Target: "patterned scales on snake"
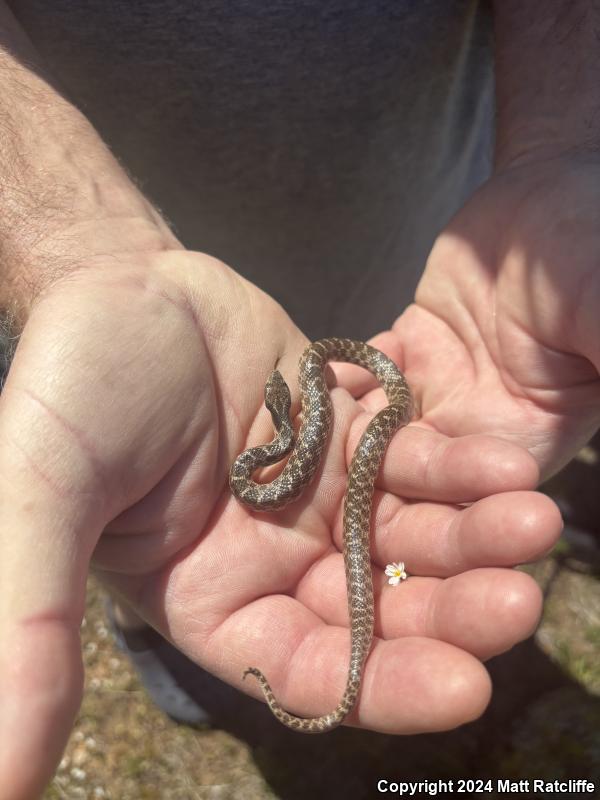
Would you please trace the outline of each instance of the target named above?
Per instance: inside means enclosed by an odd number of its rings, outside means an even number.
[[[343,542],[351,636],[351,653],[346,689],[335,711],[316,718],[296,717],[284,710],[275,698],[266,677],[256,668],[245,669],[244,676],[251,674],[257,678],[269,707],[280,722],[297,731],[308,733],[326,732],[339,725],[354,706],[359,693],[364,665],[372,643],[374,623],[374,608],[369,543],[370,519],[375,480],[387,446],[394,433],[413,418],[413,399],[406,380],[393,362],[381,352],[362,342],[338,338],[327,338],[308,345],[300,360],[299,379],[302,407],[302,420],[295,447],[292,425],[289,418],[290,392],[279,371],[272,372],[265,387],[265,403],[272,416],[277,435],[271,443],[246,450],[237,457],[230,470],[230,488],[237,498],[254,509],[262,511],[280,509],[297,498],[314,477],[328,439],[332,416],[332,405],[324,374],[327,361],[349,362],[365,368],[374,374],[385,391],[390,404],[375,415],[365,430],[352,458],[344,501]],[[291,454],[280,475],[269,483],[261,485],[250,478],[258,467],[273,464],[284,458],[291,450]]]

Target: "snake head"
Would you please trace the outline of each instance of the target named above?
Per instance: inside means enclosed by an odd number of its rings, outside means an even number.
[[[274,370],[269,377],[265,386],[265,404],[272,416],[276,429],[281,421],[289,419],[289,412],[291,404],[291,398],[289,388],[282,375],[278,370]]]

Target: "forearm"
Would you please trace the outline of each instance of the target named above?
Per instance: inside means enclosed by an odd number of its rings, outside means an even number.
[[[84,116],[55,88],[35,52],[4,4],[0,4],[0,311],[15,320],[17,330],[21,327],[35,298],[49,283],[97,256],[177,246],[177,242],[157,212],[136,188]]]
[[[497,121],[495,161],[498,168],[528,160],[532,157],[548,157],[575,150],[600,151],[600,4],[595,0],[549,0],[543,3],[532,0],[494,0]]]

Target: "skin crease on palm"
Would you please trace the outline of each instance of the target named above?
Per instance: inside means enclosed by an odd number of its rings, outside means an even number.
[[[10,653],[8,701],[3,705],[0,732],[14,731],[9,747],[2,748],[0,772],[11,775],[8,763],[38,763],[38,775],[16,779],[20,787],[39,787],[52,772],[79,701],[82,682],[77,630],[83,611],[86,563],[96,545],[94,561],[103,578],[190,657],[239,688],[244,667],[255,663],[267,672],[287,708],[307,716],[335,706],[345,679],[348,640],[341,541],[341,507],[348,461],[370,414],[386,402],[364,372],[345,366],[335,367],[334,431],[318,481],[296,505],[270,516],[246,511],[226,491],[226,474],[233,457],[249,444],[268,440],[271,420],[263,407],[263,382],[275,362],[294,388],[298,357],[307,341],[272,300],[220,263],[200,254],[171,250],[119,262],[118,272],[95,262],[45,293],[31,312],[0,404],[0,467],[6,506],[1,525],[18,533],[0,570],[36,576],[2,595],[3,654]],[[588,262],[596,234],[579,212],[577,224],[549,204],[569,191],[593,200],[586,166],[575,162],[516,169],[492,180],[456,218],[434,247],[414,305],[372,343],[394,358],[408,376],[420,405],[420,418],[396,436],[387,453],[375,496],[372,548],[376,591],[376,639],[367,666],[360,702],[349,722],[380,731],[401,733],[449,729],[481,714],[489,699],[490,683],[481,661],[507,649],[534,630],[540,610],[540,592],[530,577],[503,567],[538,558],[554,544],[562,525],[554,504],[532,490],[539,478],[563,463],[598,424],[597,338],[593,316],[568,314],[593,276]],[[385,586],[384,564],[402,558],[413,576],[399,589]],[[481,204],[494,203],[494,236],[484,227]],[[561,260],[565,252],[580,272],[565,281]],[[540,195],[532,194],[526,170],[536,170]],[[538,228],[552,214],[556,222],[551,232]],[[28,637],[35,637],[36,660],[28,655]]]

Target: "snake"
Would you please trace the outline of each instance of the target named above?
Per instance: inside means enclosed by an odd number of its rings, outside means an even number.
[[[302,733],[324,733],[340,725],[354,707],[359,696],[364,666],[372,644],[374,627],[374,604],[369,539],[375,481],[387,447],[393,435],[411,420],[414,409],[412,393],[405,377],[393,361],[382,352],[364,342],[343,338],[323,338],[308,345],[300,358],[298,379],[301,399],[301,424],[296,438],[290,417],[291,399],[289,387],[277,368],[272,372],[265,385],[265,406],[270,411],[276,435],[270,443],[245,449],[233,462],[229,476],[229,485],[232,493],[240,502],[257,511],[272,511],[280,509],[297,499],[314,478],[329,438],[333,413],[325,372],[328,362],[348,362],[367,369],[374,375],[384,390],[389,404],[377,413],[368,424],[354,452],[348,472],[343,515],[343,546],[351,640],[349,665],[345,690],[335,710],[321,716],[306,718],[291,714],[278,702],[265,675],[255,667],[247,667],[242,676],[252,675],[258,682],[267,703],[276,718],[287,727]],[[289,457],[280,474],[267,484],[254,481],[252,475],[256,469],[282,461],[289,453]]]

